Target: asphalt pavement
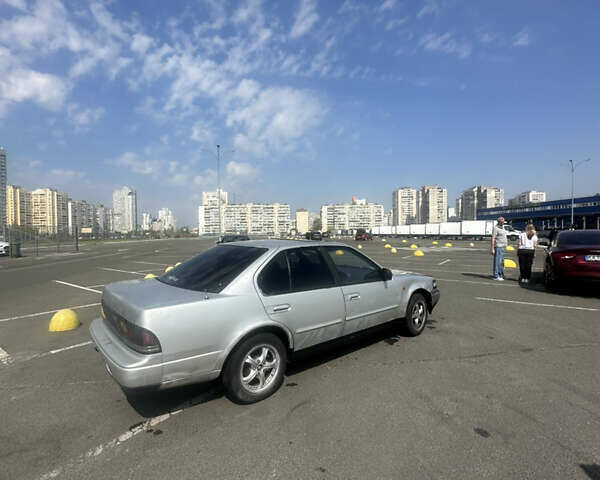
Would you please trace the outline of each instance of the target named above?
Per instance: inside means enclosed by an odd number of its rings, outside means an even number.
[[[508,269],[505,283],[490,279],[492,259],[487,242],[452,241],[452,246],[432,245],[432,240],[387,238],[362,243],[362,251],[388,268],[425,273],[437,277],[442,297],[421,337],[406,337],[395,323],[296,356],[288,367],[282,389],[267,400],[247,407],[234,404],[223,395],[219,382],[127,397],[108,375],[102,361],[91,345],[88,326],[98,315],[103,285],[163,271],[165,267],[186,259],[212,246],[213,240],[189,239],[82,244],[79,252],[40,252],[40,257],[0,258],[0,479],[205,479],[403,479],[539,478],[548,479],[600,479],[600,293],[596,287],[575,285],[555,294],[545,291],[542,280],[543,250],[536,257],[533,282],[523,287],[517,281],[519,269]],[[48,324],[54,310],[73,307],[83,325],[70,332],[48,333]],[[425,256],[415,257],[409,246],[416,243]],[[516,262],[516,251],[507,253]]]

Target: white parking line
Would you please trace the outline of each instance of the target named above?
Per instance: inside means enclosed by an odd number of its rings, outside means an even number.
[[[522,288],[518,285],[516,285],[509,283],[505,283],[497,282],[493,283],[489,282],[483,282],[464,280],[450,279],[442,278],[435,276],[436,280],[441,281],[460,283],[473,284],[486,286],[499,287],[503,287]]]
[[[88,291],[101,294],[103,292],[91,288],[78,285],[58,280],[54,280],[55,283],[57,283],[69,286],[87,291]]]
[[[62,309],[58,309],[54,310],[29,314],[11,317],[0,319],[0,322],[4,322],[8,321],[34,317],[58,312],[58,311]],[[65,307],[63,308],[74,310],[92,307],[101,305],[99,303],[94,303],[90,304],[76,306]]]
[[[475,297],[476,300],[496,302],[509,303],[534,306],[549,307],[565,309],[581,310],[586,311],[598,311],[598,309],[594,308],[580,307],[561,305],[536,303],[519,301],[511,300],[499,299],[480,297]]]
[[[92,285],[86,287],[88,288],[94,288],[103,287],[106,285],[104,284],[100,284],[96,285]]]
[[[80,455],[77,459],[68,463],[63,467],[58,467],[51,471],[41,476],[39,480],[47,480],[56,477],[77,466],[82,464],[88,459],[99,456],[105,451],[116,447],[129,440],[140,433],[148,431],[153,427],[167,420],[173,416],[178,414],[184,410],[180,409],[162,415],[151,418],[139,423],[120,435],[105,443],[97,446]]]
[[[437,264],[439,265],[445,265],[443,264],[447,263],[451,261],[451,259],[447,259],[439,263]]]
[[[131,274],[144,276],[145,275],[144,273],[129,271],[121,270],[112,268],[104,267],[97,267],[100,269],[108,271],[113,271],[118,272]]]
[[[4,364],[2,365],[8,365],[6,364],[12,363],[12,359],[9,354],[5,350],[0,347],[0,363]]]

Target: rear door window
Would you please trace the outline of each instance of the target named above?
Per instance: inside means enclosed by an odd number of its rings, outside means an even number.
[[[291,290],[291,282],[288,264],[286,254],[284,251],[275,256],[261,272],[258,278],[258,285],[264,295],[274,295],[286,293]]]
[[[341,284],[346,285],[350,284],[363,283],[378,281],[382,281],[380,268],[370,260],[359,253],[349,248],[339,247],[326,247],[327,254],[335,266],[340,279]]]
[[[286,251],[291,275],[291,285],[292,291],[300,291],[331,287],[335,285],[335,280],[331,271],[321,254],[317,248],[298,248]]]

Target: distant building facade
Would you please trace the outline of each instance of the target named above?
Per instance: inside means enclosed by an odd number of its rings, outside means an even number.
[[[304,234],[310,230],[312,226],[309,223],[309,214],[308,210],[304,209],[297,209],[295,214],[296,224],[296,230],[298,234]]]
[[[174,218],[173,214],[171,210],[165,207],[166,208],[159,209],[158,214],[158,220],[161,224],[163,230],[175,230],[176,226],[176,222]]]
[[[403,225],[416,223],[419,217],[418,213],[417,190],[409,187],[404,187],[397,190],[393,191],[392,198],[392,225]]]
[[[7,189],[7,158],[5,150],[0,146],[0,230],[7,224],[7,201],[6,197]]]
[[[333,230],[354,230],[359,228],[370,229],[383,225],[384,217],[384,207],[380,204],[368,203],[365,199],[357,200],[353,199],[353,202],[348,204],[337,204],[323,205],[321,208],[322,231]]]
[[[526,191],[519,194],[513,198],[508,200],[508,206],[514,207],[515,206],[523,206],[535,203],[546,202],[546,192],[540,192],[532,190],[530,191]]]
[[[475,186],[468,189],[464,190],[461,196],[461,220],[478,220],[477,214],[478,210],[482,209],[500,207],[504,205],[504,191],[503,189],[491,186]]]
[[[198,210],[198,235],[208,234],[231,233],[244,233],[252,235],[276,235],[289,233],[291,226],[291,214],[289,205],[276,203],[270,204],[257,203],[235,204],[228,204],[227,192],[220,191],[220,197],[221,203],[219,211],[217,192],[202,192],[203,203]]]
[[[446,188],[441,187],[437,186],[423,186],[421,189],[421,216],[420,223],[439,223],[447,221],[447,192]]]
[[[31,191],[31,207],[32,227],[36,228],[40,234],[47,234],[51,235],[59,233],[68,233],[69,223],[68,205],[69,201],[66,193],[47,188],[42,188]]]
[[[9,226],[18,226],[22,227],[27,226],[32,226],[32,215],[31,192],[15,185],[6,185],[6,224]]]
[[[113,202],[114,228],[116,232],[134,232],[138,229],[137,216],[137,193],[127,186],[125,186],[120,189],[114,191],[112,196]]]

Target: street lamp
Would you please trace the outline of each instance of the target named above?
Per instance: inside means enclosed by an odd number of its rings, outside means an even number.
[[[576,168],[583,163],[590,161],[592,159],[588,158],[575,163],[573,160],[569,160],[571,171],[571,228],[574,228],[574,173]]]
[[[221,205],[221,190],[220,171],[220,167],[221,145],[217,143],[216,147],[217,151],[215,156],[217,161],[217,190],[218,208],[219,230],[219,236],[223,235],[222,234],[222,228]],[[202,151],[206,151],[214,155],[214,153],[207,149],[203,148]],[[227,153],[231,153],[235,152],[235,150],[228,150]]]

